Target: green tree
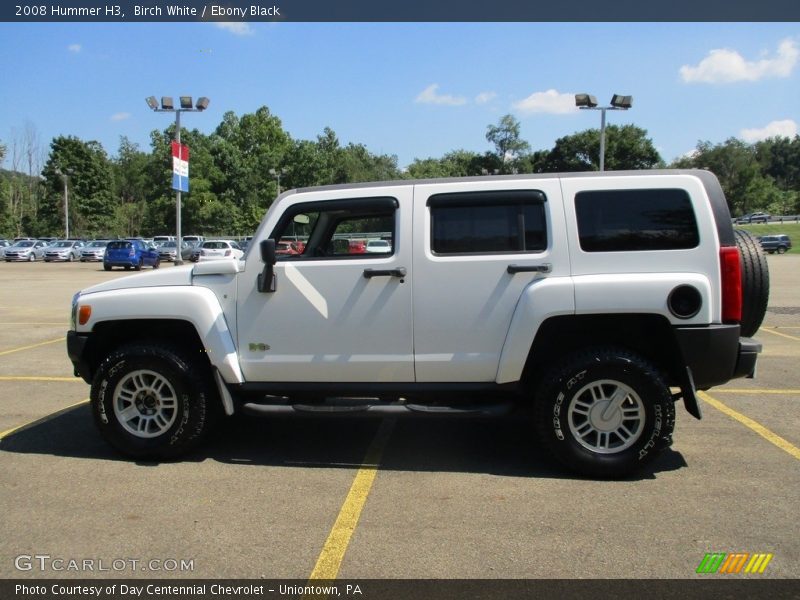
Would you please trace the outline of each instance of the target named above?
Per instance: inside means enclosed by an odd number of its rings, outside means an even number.
[[[70,234],[83,236],[106,235],[111,232],[115,210],[112,192],[113,183],[111,164],[105,151],[97,141],[84,142],[73,136],[58,136],[52,141],[50,153],[42,173],[46,192],[39,212],[36,230],[38,235],[53,234],[64,229],[64,185],[61,173],[68,175]]]
[[[634,125],[611,125],[606,128],[605,170],[631,170],[655,168],[664,163],[655,148],[651,139],[647,137],[647,131]],[[569,172],[599,170],[600,133],[599,129],[590,129],[558,139],[546,158],[540,156],[541,169],[548,172]]]
[[[761,169],[755,155],[754,147],[736,138],[730,138],[723,143],[715,145],[707,141],[698,142],[695,151],[692,155],[674,161],[672,166],[680,168],[697,168],[710,170],[717,176],[723,189],[732,214],[742,214],[766,208],[760,204],[772,196],[768,192],[756,193],[758,189],[768,184],[761,174]]]
[[[507,114],[501,118],[497,125],[487,125],[486,140],[495,146],[495,153],[500,163],[502,172],[510,172],[514,168],[519,157],[528,151],[530,147],[527,141],[522,140],[520,136],[520,123],[512,114]]]

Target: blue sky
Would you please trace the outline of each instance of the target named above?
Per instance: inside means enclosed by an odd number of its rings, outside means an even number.
[[[556,138],[599,125],[599,113],[574,110],[573,94],[587,91],[606,103],[614,92],[634,96],[633,110],[609,114],[609,124],[632,123],[646,129],[667,162],[693,149],[699,139],[719,143],[732,136],[752,141],[771,135],[796,135],[800,121],[800,23],[686,23],[682,24],[528,23],[237,23],[122,23],[0,23],[0,51],[4,70],[0,86],[0,142],[9,145],[32,125],[45,146],[59,133],[100,142],[113,156],[123,134],[148,150],[150,130],[166,128],[171,117],[148,110],[145,96],[179,95],[208,96],[212,101],[206,113],[185,115],[183,125],[211,133],[227,110],[242,115],[266,104],[294,138],[313,139],[328,125],[343,142],[364,143],[372,152],[397,154],[401,168],[417,158],[436,157],[458,148],[482,152],[491,148],[485,139],[486,127],[510,112],[521,121],[523,138],[535,149],[550,149]]]

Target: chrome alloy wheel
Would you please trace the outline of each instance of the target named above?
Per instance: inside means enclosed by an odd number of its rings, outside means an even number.
[[[592,452],[602,454],[612,454],[620,452],[632,446],[640,437],[644,428],[645,420],[644,403],[632,388],[618,381],[612,380],[598,380],[588,384],[575,393],[568,406],[568,421],[570,431],[579,444]]]
[[[176,421],[178,410],[178,400],[173,386],[161,375],[151,370],[138,370],[130,373],[120,380],[115,389],[113,399],[114,413],[118,421],[126,431],[140,438],[154,438],[166,432]]]

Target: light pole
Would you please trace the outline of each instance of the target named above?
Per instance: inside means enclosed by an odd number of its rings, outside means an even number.
[[[69,214],[68,179],[72,173],[72,169],[67,169],[63,172],[57,168],[55,172],[62,177],[64,186],[64,207],[65,229],[65,239],[69,239]]]
[[[210,100],[206,97],[200,97],[193,108],[192,96],[180,96],[180,108],[174,108],[173,97],[162,97],[160,106],[155,96],[146,97],[146,102],[151,109],[156,112],[174,112],[176,128],[175,141],[180,145],[181,135],[180,114],[183,112],[201,112],[208,107]],[[182,193],[180,189],[176,189],[176,246],[177,250],[175,264],[177,267],[183,263],[180,251],[182,239],[181,224],[181,207]]]
[[[626,110],[632,107],[632,96],[626,96],[614,94],[608,107],[598,107],[595,96],[587,94],[575,94],[575,100],[576,106],[582,110],[601,110],[600,146],[599,171],[604,172],[605,137],[606,117],[606,111],[611,110]]]
[[[281,175],[285,175],[289,170],[285,167],[280,169],[270,168],[269,172],[272,176],[276,178],[277,182],[277,196],[279,196],[281,192],[280,179]]]

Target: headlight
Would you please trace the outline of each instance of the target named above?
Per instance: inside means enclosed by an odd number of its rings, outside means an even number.
[[[81,294],[80,290],[79,292],[75,293],[72,299],[71,313],[70,324],[70,330],[76,330],[77,316],[78,302]]]

